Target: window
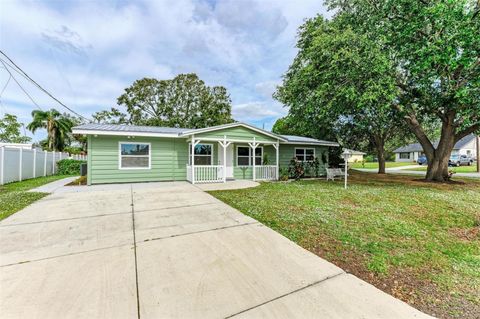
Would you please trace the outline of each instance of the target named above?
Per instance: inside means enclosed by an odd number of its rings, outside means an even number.
[[[298,161],[313,161],[315,157],[315,149],[313,148],[295,148],[295,156]]]
[[[247,146],[238,146],[237,149],[237,166],[249,166],[253,165],[252,154],[253,154],[252,149],[251,147]],[[257,147],[255,150],[255,165],[262,165],[263,159],[263,147]]]
[[[249,166],[250,164],[250,147],[238,147],[237,150],[237,165],[240,166]]]
[[[212,165],[213,159],[213,145],[211,144],[198,144],[195,146],[194,155],[194,164],[197,165]],[[189,163],[191,166],[191,144],[189,144]]]
[[[471,150],[468,150],[466,151],[467,155],[471,155],[472,151],[471,153]]]
[[[126,143],[121,142],[119,145],[119,151],[120,155],[119,166],[120,169],[150,169],[150,143]]]
[[[403,152],[399,154],[399,158],[402,159],[410,159],[410,153],[408,152]]]

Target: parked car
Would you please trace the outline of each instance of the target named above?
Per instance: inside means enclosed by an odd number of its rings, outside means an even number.
[[[467,155],[451,155],[449,161],[448,165],[451,166],[455,166],[468,165],[468,166],[472,165],[474,161],[473,158]]]
[[[423,155],[419,157],[417,161],[418,164],[420,165],[427,164],[427,160],[426,156]]]

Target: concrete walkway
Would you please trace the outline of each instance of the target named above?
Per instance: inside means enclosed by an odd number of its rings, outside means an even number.
[[[0,222],[0,306],[2,318],[285,318],[428,318],[424,314],[298,246],[279,234],[221,202],[193,185],[181,182],[109,185],[85,187],[63,187],[41,200]]]
[[[79,178],[79,176],[75,176],[77,177],[69,177],[52,182],[29,190],[29,192],[39,192],[52,193],[61,188],[65,185]]]

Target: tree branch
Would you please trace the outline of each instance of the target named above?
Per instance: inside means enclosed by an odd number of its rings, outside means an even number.
[[[407,124],[411,129],[421,145],[428,159],[429,158],[430,159],[434,157],[435,148],[424,131],[414,114],[409,114],[404,117],[407,123]]]
[[[464,137],[475,132],[480,130],[480,123],[477,123],[455,134],[455,143]]]

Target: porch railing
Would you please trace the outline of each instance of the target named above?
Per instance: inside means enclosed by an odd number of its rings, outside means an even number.
[[[214,183],[223,181],[223,175],[224,167],[220,165],[194,165],[194,175],[195,183]],[[187,165],[187,180],[193,183],[192,172],[192,166]]]
[[[277,178],[277,166],[275,165],[264,165],[260,166],[255,166],[255,179],[258,180],[276,180]]]

